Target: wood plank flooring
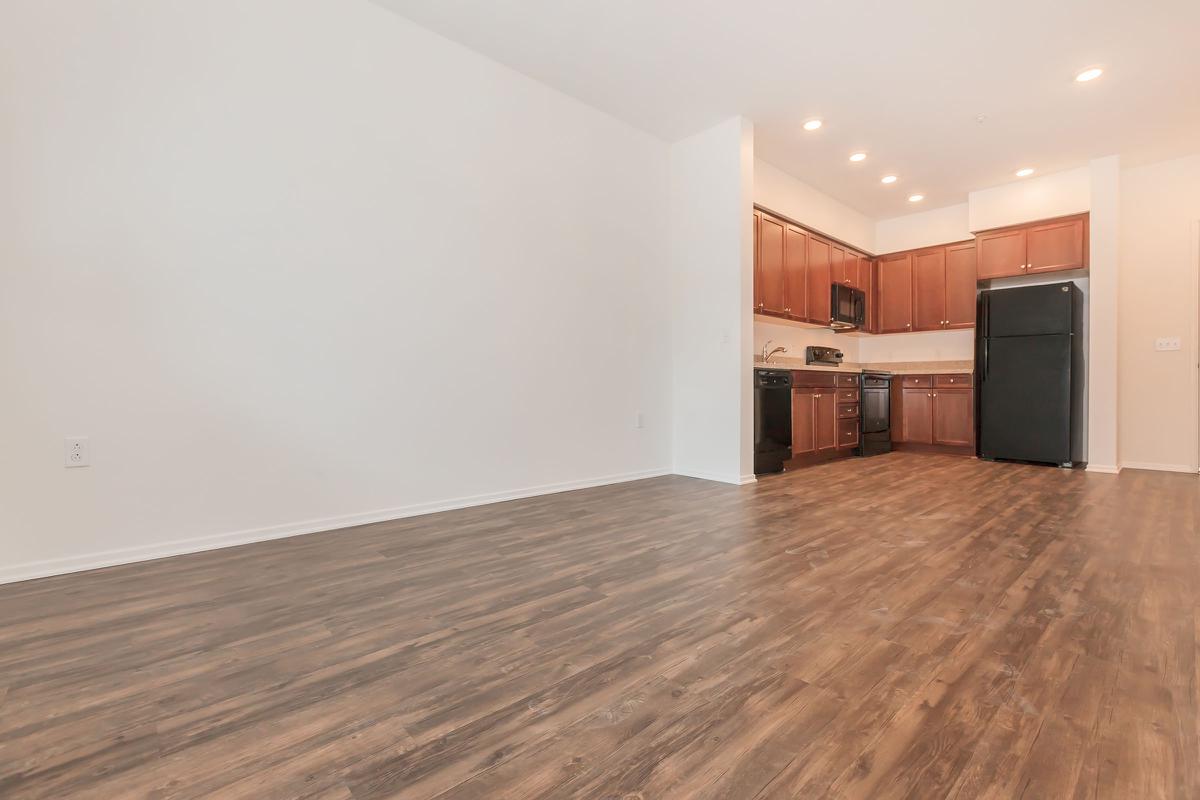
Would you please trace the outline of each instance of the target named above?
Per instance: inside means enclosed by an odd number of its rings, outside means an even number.
[[[325,800],[405,798],[1200,798],[1197,637],[1200,599],[1200,478],[1138,471],[1111,476],[935,455],[895,454],[838,462],[740,487],[667,477],[0,587],[0,798],[319,798]]]

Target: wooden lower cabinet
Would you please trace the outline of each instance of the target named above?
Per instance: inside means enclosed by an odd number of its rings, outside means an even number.
[[[893,441],[898,443],[949,448],[963,452],[974,445],[974,403],[971,375],[965,374],[929,376],[906,375],[901,378],[899,391],[893,391],[893,401],[898,407],[893,410]]]
[[[852,455],[859,442],[860,416],[857,374],[793,370],[792,421],[792,455],[799,465],[809,461],[820,461]]]
[[[815,427],[816,409],[816,393],[820,390],[795,388],[793,392],[792,405],[792,457],[816,454],[816,431]]]
[[[909,443],[933,444],[933,388],[904,388],[901,393],[901,441]]]
[[[797,388],[793,390],[792,413],[792,456],[828,454],[838,449],[838,416],[837,393],[833,387],[825,388]]]
[[[939,387],[933,389],[932,404],[932,443],[937,444],[970,447],[973,443],[973,401],[972,392],[970,388],[954,389]]]

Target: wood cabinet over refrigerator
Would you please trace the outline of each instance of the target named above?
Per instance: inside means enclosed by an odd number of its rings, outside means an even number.
[[[977,275],[980,280],[1066,270],[1087,268],[1089,252],[1088,243],[1088,214],[1082,214],[1034,223],[981,232],[976,235],[977,257]]]

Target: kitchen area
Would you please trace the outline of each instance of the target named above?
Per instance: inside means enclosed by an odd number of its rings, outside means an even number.
[[[755,428],[755,472],[758,476],[806,468],[838,459],[876,456],[899,450],[1073,467],[1085,464],[1085,312],[1088,259],[1088,214],[1079,214],[974,233],[972,239],[875,255],[756,204],[754,212]]]

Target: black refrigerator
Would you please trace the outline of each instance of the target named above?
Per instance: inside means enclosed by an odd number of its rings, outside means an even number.
[[[977,384],[978,456],[988,459],[1007,459],[1072,466],[1083,462],[1084,423],[1083,298],[1080,289],[1072,282],[982,291],[979,296],[977,330]]]

